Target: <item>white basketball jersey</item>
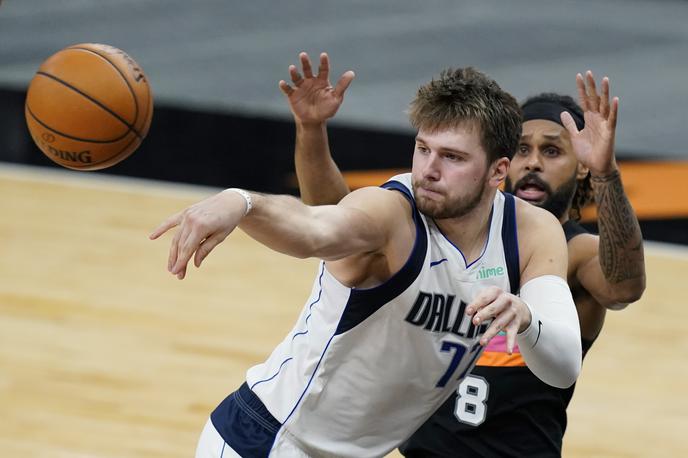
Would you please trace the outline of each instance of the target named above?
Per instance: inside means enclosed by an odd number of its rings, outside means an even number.
[[[472,367],[483,349],[478,342],[488,325],[474,326],[464,310],[475,294],[486,286],[495,285],[507,291],[517,291],[518,261],[513,198],[498,191],[494,200],[488,239],[481,256],[467,266],[462,252],[449,241],[431,219],[422,215],[415,209],[409,173],[394,177],[382,187],[402,192],[412,203],[417,232],[412,252],[402,269],[382,285],[369,289],[347,288],[329,273],[322,261],[311,294],[294,328],[276,348],[266,362],[247,370],[247,384],[282,425],[277,435],[286,434],[310,456],[379,457],[394,449],[417,429],[443,402]]]

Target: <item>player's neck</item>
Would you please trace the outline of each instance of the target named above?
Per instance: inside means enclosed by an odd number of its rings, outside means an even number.
[[[566,223],[570,218],[569,216],[572,209],[571,205],[569,205],[563,214],[558,218],[560,223],[562,225]]]
[[[461,250],[468,264],[469,264],[479,257],[483,250],[488,236],[495,193],[497,191],[487,194],[476,207],[468,213],[458,218],[436,219],[435,222],[445,236],[457,247]]]

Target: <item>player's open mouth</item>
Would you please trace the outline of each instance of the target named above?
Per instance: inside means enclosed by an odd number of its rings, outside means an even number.
[[[541,202],[546,198],[547,192],[538,184],[533,182],[529,182],[520,186],[516,191],[515,195],[520,198],[527,201],[532,202]]]

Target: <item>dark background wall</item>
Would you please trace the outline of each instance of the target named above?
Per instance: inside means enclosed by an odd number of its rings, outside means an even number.
[[[621,98],[617,146],[625,155],[687,158],[684,135],[688,120],[688,93],[685,82],[688,69],[688,2],[681,0],[521,0],[513,3],[500,0],[377,0],[373,1],[293,0],[283,2],[271,0],[58,0],[5,0],[0,9],[0,88],[25,89],[42,61],[65,46],[85,42],[110,44],[127,52],[143,67],[159,105],[288,120],[291,114],[276,83],[288,77],[287,65],[297,63],[299,51],[307,51],[314,59],[322,50],[330,53],[332,81],[349,68],[357,75],[337,116],[337,123],[389,132],[409,132],[404,111],[417,88],[446,67],[474,66],[487,73],[519,100],[540,92],[551,91],[576,95],[575,74],[591,68],[599,78],[609,75],[613,94]]]
[[[253,116],[218,111],[194,109],[164,105],[155,107],[153,122],[147,138],[134,154],[119,164],[98,172],[88,172],[129,176],[220,187],[234,186],[275,193],[296,193],[292,179],[294,172],[293,160],[294,126],[290,119]],[[407,132],[369,130],[334,125],[330,129],[330,138],[337,161],[343,170],[351,170],[409,167],[414,137]],[[30,138],[24,117],[25,91],[0,89],[0,160],[15,163],[59,167],[42,154]]]
[[[122,163],[99,173],[124,175],[223,187],[238,186],[273,192],[293,192],[293,130],[288,108],[277,86],[302,49],[314,57],[321,51],[330,52],[332,81],[349,68],[358,74],[331,128],[331,144],[336,159],[343,170],[408,167],[412,136],[403,112],[418,86],[445,67],[477,66],[519,99],[547,90],[575,95],[575,74],[591,68],[599,78],[607,74],[612,80],[612,94],[621,97],[617,146],[622,159],[688,160],[684,137],[688,122],[688,94],[684,80],[688,69],[688,2],[681,0],[525,0],[513,3],[496,0],[377,0],[373,2],[235,0],[59,0],[5,0],[0,9],[0,161],[56,167],[36,149],[27,135],[23,114],[24,91],[40,63],[56,51],[78,42],[106,43],[121,48],[134,57],[146,73],[155,93],[156,109],[150,134],[138,151]],[[685,220],[642,221],[646,238],[688,242]],[[683,199],[680,192],[666,198]]]
[[[140,148],[131,156],[119,164],[99,172],[86,172],[136,177],[217,187],[240,187],[265,192],[298,194],[295,184],[293,159],[294,127],[291,120],[252,116],[215,111],[163,106],[155,107],[154,121],[147,137]],[[330,145],[336,160],[343,171],[400,168],[409,168],[414,138],[410,133],[339,126],[330,127]],[[60,168],[42,154],[30,138],[23,115],[24,90],[0,90],[0,161]],[[688,218],[673,218],[661,220],[642,220],[641,225],[645,239],[677,243],[688,244]],[[596,231],[594,223],[586,224],[591,230]]]

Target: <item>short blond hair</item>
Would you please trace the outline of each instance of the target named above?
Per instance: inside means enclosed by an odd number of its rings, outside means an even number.
[[[488,164],[502,157],[512,158],[518,147],[521,136],[522,112],[515,98],[507,92],[502,90],[497,83],[486,75],[472,67],[454,69],[450,68],[441,72],[439,77],[420,87],[408,111],[410,121],[414,128],[423,130],[436,131],[468,123],[478,127],[480,131],[482,148],[487,152]]]

